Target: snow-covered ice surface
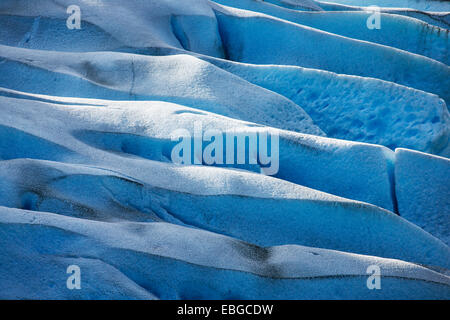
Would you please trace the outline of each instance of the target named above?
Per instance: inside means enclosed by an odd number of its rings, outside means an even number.
[[[335,12],[344,11],[364,11],[368,12],[370,6],[376,6],[381,13],[385,13],[405,16],[420,20],[432,26],[440,27],[444,29],[448,29],[450,25],[450,5],[448,1],[444,0],[423,0],[425,1],[417,0],[411,0],[408,7],[401,7],[398,1],[379,2],[378,3],[378,7],[375,1],[370,1],[370,3],[362,3],[362,1],[357,5],[346,5],[334,2],[320,1],[316,1],[316,4],[319,5],[322,10]],[[426,4],[429,9],[415,9],[420,8],[419,4]],[[443,31],[449,33],[445,30]]]
[[[57,0],[5,0],[0,2],[0,299],[450,299],[450,117],[447,104],[450,100],[448,4],[442,1],[397,1],[394,7],[388,1],[238,0],[113,0],[107,1]],[[278,137],[277,171],[267,176],[267,164],[259,160],[253,163],[180,165],[172,162],[172,152],[179,141],[172,134],[180,128],[194,150],[191,161],[196,161],[196,132],[200,123],[202,131]],[[73,264],[81,269],[81,290],[67,289],[67,268]],[[368,5],[381,6],[381,29],[367,29]],[[81,10],[81,29],[67,29],[68,6],[77,4]],[[367,285],[371,265],[381,268],[381,289],[370,289]],[[205,152],[209,146],[204,141],[199,150]]]
[[[450,5],[448,1],[442,0],[378,0],[331,0],[327,2],[349,5],[362,6],[368,6],[375,5],[381,7],[405,8],[409,8],[418,10],[435,12],[434,11],[440,12],[438,11],[450,12]]]

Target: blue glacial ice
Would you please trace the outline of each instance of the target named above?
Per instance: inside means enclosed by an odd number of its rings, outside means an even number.
[[[450,299],[450,117],[449,113],[450,89],[448,3],[440,1],[398,1],[394,8],[389,1],[338,0],[330,1],[296,0],[251,1],[245,0],[57,1],[5,0],[0,3],[0,299]],[[202,157],[213,143],[196,137],[199,126],[202,132],[216,132],[214,143],[230,134],[245,136],[250,147],[252,137],[270,136],[270,164],[262,160],[263,144],[245,154],[243,162],[210,163]],[[66,269],[73,264],[82,270],[81,290],[68,290]],[[67,29],[68,5],[79,5],[82,14],[81,29]],[[367,29],[368,5],[380,5],[381,30]],[[381,268],[381,290],[369,290],[367,282],[371,265]],[[173,151],[181,140],[187,142],[187,164],[174,163]],[[233,150],[233,160],[238,147],[213,153],[224,158]]]
[[[396,159],[395,174],[395,185],[398,203],[399,213],[404,217],[444,241],[447,245],[450,244],[450,231],[448,227],[450,216],[450,159],[439,157],[411,150],[398,148],[395,152]]]

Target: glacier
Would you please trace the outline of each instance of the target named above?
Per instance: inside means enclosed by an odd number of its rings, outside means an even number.
[[[450,88],[449,45],[450,8],[447,2],[431,0],[410,1],[358,0],[182,0],[57,0],[5,0],[0,2],[0,299],[439,299],[450,300]],[[200,157],[215,147],[227,144],[228,133],[242,136],[245,152],[240,163],[238,136],[231,162],[209,162]],[[189,163],[175,163],[172,150],[183,141],[189,143]],[[80,7],[81,29],[68,28],[68,6]],[[378,6],[381,29],[369,29],[366,24],[372,4]],[[68,287],[69,266],[81,269],[81,288]],[[380,269],[381,288],[370,288],[368,281],[373,265]],[[277,170],[269,172],[261,152],[268,148]],[[252,137],[277,137],[266,145],[259,143],[251,150]],[[214,156],[228,157],[229,149],[214,148]]]

